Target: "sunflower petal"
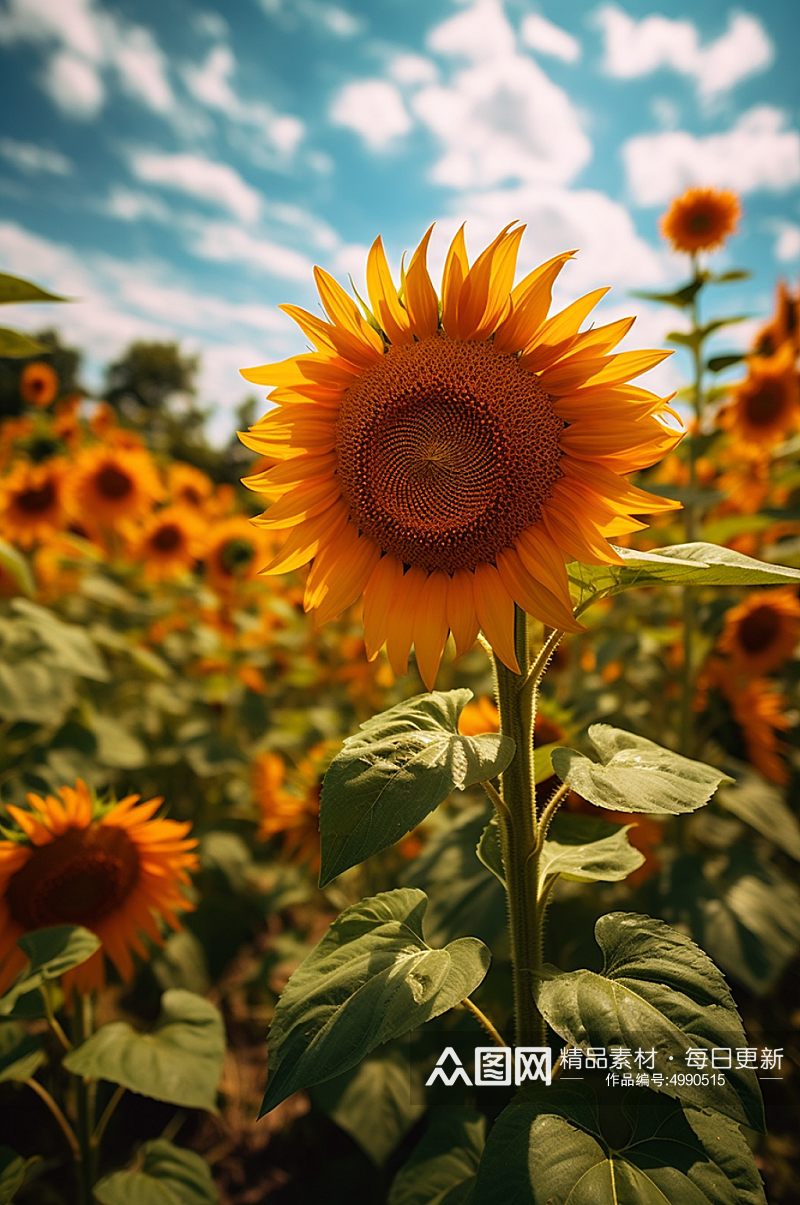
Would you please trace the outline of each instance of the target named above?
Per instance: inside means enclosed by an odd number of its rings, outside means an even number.
[[[447,618],[447,599],[449,579],[442,571],[434,571],[428,577],[421,590],[416,612],[414,628],[414,646],[418,670],[428,690],[433,690],[449,629]]]
[[[375,566],[364,590],[364,623],[365,641],[368,659],[373,661],[386,640],[389,622],[390,608],[397,592],[403,575],[402,563],[391,553],[382,557]]]
[[[408,669],[408,659],[413,636],[416,609],[418,600],[427,577],[425,570],[418,566],[411,566],[404,575],[399,584],[391,621],[387,636],[386,645],[387,654],[393,670],[398,676],[406,674]]]
[[[567,607],[549,590],[529,574],[520,557],[514,549],[508,548],[497,555],[497,568],[504,585],[514,601],[527,612],[548,626],[565,631],[575,632],[584,630],[574,617],[572,606]]]
[[[511,292],[509,313],[498,326],[493,339],[495,349],[502,353],[515,353],[530,343],[546,319],[551,302],[553,284],[563,267],[577,252],[571,251],[554,257],[540,266],[523,279]]]
[[[452,241],[445,260],[442,283],[442,325],[447,334],[457,338],[457,312],[463,284],[469,272],[469,266],[464,237],[464,225],[462,224]]]
[[[474,593],[477,618],[486,638],[502,662],[515,673],[519,674],[520,670],[515,651],[514,629],[515,615],[513,600],[502,581],[496,566],[486,563],[481,563],[476,566],[474,577]]]
[[[421,340],[438,332],[438,299],[427,269],[426,260],[427,248],[433,227],[431,225],[412,257],[405,279],[405,299],[413,333]]]
[[[554,363],[576,337],[581,324],[590,312],[609,291],[607,287],[595,290],[580,298],[545,322],[529,345],[524,348],[519,363],[530,372],[541,372]]]
[[[377,237],[369,253],[367,264],[367,287],[371,305],[376,318],[392,345],[407,344],[414,341],[408,314],[400,302],[395,284],[391,276],[381,238]]]
[[[447,619],[454,639],[457,658],[469,651],[478,639],[479,625],[475,610],[474,595],[474,574],[466,569],[458,569],[453,573],[448,586],[447,609]]]

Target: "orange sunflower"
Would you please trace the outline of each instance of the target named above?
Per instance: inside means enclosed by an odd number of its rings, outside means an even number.
[[[267,752],[257,756],[253,765],[253,791],[260,817],[260,824],[255,840],[266,841],[281,835],[285,857],[300,862],[309,861],[314,869],[319,867],[319,804],[322,779],[324,772],[338,748],[337,742],[325,741],[311,749],[287,782],[285,762],[278,754]]]
[[[69,483],[69,503],[72,514],[86,528],[93,531],[109,529],[122,522],[141,518],[150,512],[154,501],[161,497],[162,490],[157,471],[148,453],[138,448],[126,448],[94,446],[82,451],[77,458]]]
[[[148,958],[140,933],[163,945],[157,918],[161,917],[174,929],[181,929],[176,913],[193,908],[181,889],[199,862],[192,851],[198,841],[187,836],[191,825],[154,817],[163,800],[155,799],[139,804],[137,794],[110,805],[95,801],[84,782],[77,780],[75,787],[62,786],[55,796],[28,795],[30,810],[9,805],[8,812],[21,830],[18,839],[0,841],[0,993],[26,962],[16,943],[22,935],[40,928],[66,924],[82,925],[95,933],[103,943],[100,950],[72,973],[74,986],[84,993],[104,985],[103,951],[111,959],[123,980],[129,980],[135,971],[131,951]]]
[[[713,250],[721,246],[729,235],[735,233],[741,212],[738,196],[733,191],[710,188],[690,188],[680,197],[675,199],[660,220],[661,233],[671,244],[675,251],[693,254],[699,251]]]
[[[270,540],[266,533],[254,529],[251,522],[242,514],[216,522],[209,531],[204,555],[207,578],[212,587],[220,594],[227,596],[244,582],[251,581],[257,576],[262,558],[268,555]]]
[[[720,650],[731,655],[738,669],[749,676],[768,674],[776,670],[790,657],[800,640],[800,602],[794,589],[789,587],[751,593],[742,603],[727,612],[724,628],[717,646]]]
[[[773,316],[759,331],[754,341],[753,350],[757,356],[773,356],[786,341],[791,343],[796,354],[800,351],[800,297],[790,292],[784,280],[779,280],[776,287],[776,295]]]
[[[0,530],[5,539],[26,549],[65,527],[64,491],[65,473],[63,462],[54,459],[39,465],[20,460],[15,463],[7,476],[0,479]]]
[[[50,405],[57,395],[59,386],[59,379],[57,373],[48,363],[36,361],[27,364],[22,371],[19,382],[20,394],[24,401],[38,407],[44,408]]]
[[[412,257],[398,294],[379,237],[368,254],[367,281],[372,312],[365,321],[356,305],[325,271],[314,269],[329,323],[295,306],[284,306],[318,350],[242,372],[249,381],[277,386],[269,396],[275,407],[242,440],[255,451],[280,462],[245,483],[277,500],[256,523],[269,530],[288,530],[288,541],[264,572],[277,574],[313,561],[303,601],[322,624],[363,595],[365,637],[370,658],[385,644],[394,672],[405,673],[412,642],[423,681],[432,688],[449,631],[453,633],[458,656],[473,645],[480,627],[503,663],[518,671],[513,642],[515,602],[550,626],[577,631],[564,563],[576,559],[593,564],[621,563],[606,539],[642,527],[632,515],[675,508],[676,502],[652,496],[629,484],[621,475],[650,465],[675,446],[683,432],[664,400],[627,382],[670,354],[662,351],[609,353],[633,324],[629,318],[579,333],[582,322],[607,290],[599,288],[548,319],[553,282],[573,252],[556,256],[512,287],[521,229],[505,228],[470,267],[461,228],[446,255],[441,306],[425,265],[430,229]]]
[[[151,580],[163,580],[174,577],[191,568],[203,549],[203,530],[197,512],[185,505],[176,505],[167,507],[150,516],[134,545],[134,556],[143,564],[145,576]]]
[[[769,447],[779,443],[800,426],[800,392],[795,364],[795,354],[791,344],[785,343],[774,356],[750,358],[748,377],[734,388],[732,401],[720,414],[720,424],[727,429],[747,447]]]
[[[169,465],[167,472],[167,481],[169,494],[175,501],[200,510],[211,496],[214,489],[214,484],[210,478],[195,466],[182,462],[174,462]]]

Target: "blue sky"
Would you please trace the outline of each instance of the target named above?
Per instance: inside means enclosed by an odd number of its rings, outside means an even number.
[[[657,220],[671,198],[690,184],[717,185],[740,191],[745,214],[741,233],[715,263],[748,266],[755,278],[726,293],[725,308],[753,315],[736,338],[744,340],[769,311],[778,275],[796,284],[800,267],[800,93],[795,59],[800,20],[795,0],[773,0],[739,9],[717,0],[659,6],[656,0],[543,0],[236,0],[224,5],[169,0],[0,0],[0,266],[81,300],[62,308],[18,307],[12,321],[26,329],[54,322],[88,354],[89,377],[133,338],[177,338],[203,356],[202,397],[217,407],[216,434],[230,431],[232,410],[248,391],[235,369],[303,351],[304,337],[275,307],[282,301],[317,308],[310,272],[315,262],[362,290],[367,247],[380,232],[393,266],[436,220],[430,260],[438,273],[446,244],[463,219],[473,254],[514,218],[528,223],[519,264],[525,270],[560,250],[580,247],[580,256],[562,272],[559,303],[601,285],[614,286],[598,312],[601,320],[640,313],[626,346],[659,346],[675,312],[629,300],[631,288],[666,288],[685,275],[685,264],[658,239]],[[664,392],[677,387],[683,366],[675,356],[645,382]]]

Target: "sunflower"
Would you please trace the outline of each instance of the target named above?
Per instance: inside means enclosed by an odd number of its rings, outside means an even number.
[[[73,516],[90,531],[110,529],[121,522],[144,518],[150,511],[154,501],[161,497],[162,491],[157,471],[148,453],[138,448],[125,448],[94,446],[85,450],[77,457],[69,486],[69,504]]]
[[[753,592],[741,603],[727,612],[723,631],[718,643],[718,648],[732,657],[738,669],[750,676],[768,674],[778,669],[790,656],[800,640],[800,601],[792,587]]]
[[[203,550],[203,531],[197,512],[184,505],[176,505],[166,507],[150,516],[134,544],[134,555],[144,566],[145,576],[151,580],[162,580],[174,577],[191,568]]]
[[[174,462],[169,465],[167,472],[167,481],[168,491],[173,500],[196,509],[201,509],[211,496],[214,489],[214,484],[210,478],[195,466],[182,462]]]
[[[319,350],[242,372],[249,381],[277,386],[269,396],[275,407],[243,439],[248,447],[281,463],[244,483],[278,500],[255,522],[268,530],[289,529],[288,540],[264,572],[280,573],[312,561],[303,604],[324,623],[364,594],[364,625],[368,656],[374,657],[384,642],[395,673],[405,673],[412,642],[425,685],[433,686],[449,630],[459,655],[473,644],[480,627],[502,661],[517,672],[513,638],[515,602],[550,626],[576,631],[564,562],[621,563],[606,539],[642,527],[631,515],[675,508],[675,502],[644,493],[618,475],[650,465],[678,442],[681,432],[663,400],[626,382],[664,359],[666,351],[607,354],[630,328],[633,318],[579,333],[584,318],[607,290],[599,289],[547,319],[553,282],[572,252],[551,259],[512,287],[521,229],[505,228],[470,268],[461,228],[446,257],[441,308],[425,264],[429,229],[405,272],[401,297],[392,282],[380,237],[370,251],[366,272],[372,312],[367,320],[327,272],[314,270],[330,323],[291,305],[284,307]]]
[[[257,576],[261,561],[268,554],[270,539],[267,533],[254,529],[250,521],[243,514],[218,521],[209,531],[204,558],[208,581],[215,590],[226,597],[243,583],[251,581]]]
[[[288,782],[285,763],[278,754],[267,752],[257,756],[253,765],[253,791],[261,819],[255,840],[266,841],[278,836],[282,839],[284,856],[299,862],[310,862],[313,869],[319,867],[319,805],[322,777],[337,748],[337,742],[327,741],[315,746],[296,768]]]
[[[773,446],[783,440],[800,425],[800,395],[793,348],[787,342],[774,356],[750,358],[748,377],[734,388],[732,401],[720,414],[720,423],[746,448]]]
[[[162,917],[174,930],[181,928],[175,912],[193,908],[180,888],[190,882],[188,872],[197,868],[196,840],[187,836],[191,825],[153,817],[163,801],[157,798],[140,804],[136,794],[110,805],[94,800],[84,782],[77,780],[75,787],[62,786],[55,796],[28,795],[30,810],[8,805],[8,812],[21,830],[16,839],[0,841],[0,993],[26,962],[16,943],[23,934],[48,926],[71,924],[87,927],[101,939],[102,949],[74,972],[74,985],[83,992],[102,987],[104,980],[103,950],[125,981],[135,972],[131,951],[148,958],[140,933],[163,945],[157,918]]]
[[[693,254],[699,251],[713,250],[721,246],[729,235],[735,232],[741,213],[738,197],[732,191],[709,188],[690,188],[680,197],[675,199],[660,220],[661,234],[670,241],[675,251]]]
[[[49,406],[58,394],[59,380],[57,373],[48,363],[36,361],[27,364],[23,369],[20,376],[19,385],[20,394],[24,401],[35,406],[43,408]]]
[[[754,341],[753,348],[755,354],[759,356],[773,356],[786,341],[791,343],[796,354],[800,351],[800,298],[789,291],[785,281],[779,279],[776,289],[775,307],[772,318],[759,331]]]
[[[19,460],[13,466],[9,474],[0,480],[0,529],[4,538],[26,549],[63,528],[66,523],[64,504],[64,487],[65,475],[63,463],[57,460],[38,465]]]

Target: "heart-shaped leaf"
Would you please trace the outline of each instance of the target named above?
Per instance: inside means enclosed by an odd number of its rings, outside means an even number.
[[[15,1195],[22,1185],[25,1177],[25,1160],[10,1148],[6,1146],[0,1146],[0,1205],[10,1205]]]
[[[719,785],[734,780],[716,768],[683,757],[644,738],[604,724],[596,724],[589,727],[588,735],[601,757],[601,763],[596,763],[574,750],[562,748],[552,753],[554,771],[571,789],[594,804],[614,811],[637,812],[661,815],[691,812],[707,803]]]
[[[525,1090],[501,1113],[489,1136],[470,1205],[595,1205],[766,1205],[763,1187],[752,1154],[737,1125],[719,1115],[686,1107],[644,1090],[632,1090],[623,1098],[622,1111],[632,1131],[627,1145],[617,1149],[602,1135],[596,1098],[587,1085],[558,1083],[550,1087]]]
[[[390,1189],[387,1205],[466,1205],[472,1198],[476,1175],[485,1143],[486,1118],[475,1110],[459,1107],[437,1109],[432,1114],[426,1131],[410,1157],[397,1174]]]
[[[0,1015],[9,1015],[20,997],[40,988],[47,982],[57,978],[85,961],[94,954],[101,944],[100,939],[93,933],[79,926],[64,925],[37,930],[20,938],[18,944],[30,961],[0,1000]]]
[[[419,695],[361,724],[361,731],[347,740],[325,775],[320,806],[321,861],[320,884],[325,885],[340,873],[395,843],[428,816],[455,789],[463,789],[495,777],[509,765],[514,753],[514,741],[497,733],[465,736],[458,732],[458,717],[473,692],[465,689]]]
[[[102,1178],[93,1188],[93,1195],[101,1205],[218,1205],[219,1197],[207,1162],[194,1152],[180,1148],[163,1139],[157,1139],[147,1143],[140,1149],[135,1165],[131,1169],[114,1172]]]
[[[382,1043],[405,1034],[453,1007],[471,993],[484,978],[491,957],[487,948],[475,938],[462,938],[441,949],[430,948],[421,932],[427,899],[423,891],[405,888],[370,897],[344,910],[290,979],[278,1003],[269,1035],[269,1076],[262,1116],[297,1089],[323,1082],[351,1068]]]
[[[62,1062],[69,1071],[86,1078],[107,1080],[151,1098],[187,1107],[216,1111],[216,1090],[225,1051],[225,1033],[220,1013],[211,1003],[185,990],[173,989],[164,993],[161,1000],[161,1014],[152,1032],[142,1034],[125,1021],[107,1023],[100,1028],[80,1046],[66,1055]]]
[[[725,1084],[679,1083],[697,1078],[686,1074],[688,1050],[701,1050],[710,1066],[714,1047],[734,1051],[748,1045],[733,998],[719,969],[692,941],[663,922],[646,916],[617,912],[599,918],[594,935],[604,954],[604,968],[600,974],[585,969],[567,973],[546,969],[534,991],[539,1008],[551,1027],[571,1044],[581,1047],[620,1047],[631,1050],[644,1047],[655,1052],[653,1069],[664,1077],[660,1090],[702,1108],[712,1108],[737,1121],[763,1131],[765,1117],[755,1071],[733,1067],[724,1071]]]

